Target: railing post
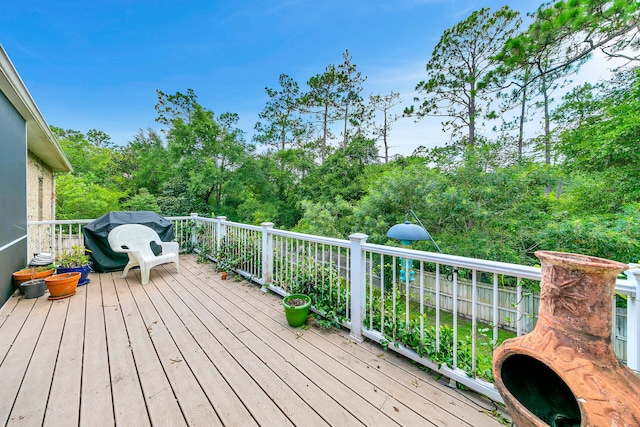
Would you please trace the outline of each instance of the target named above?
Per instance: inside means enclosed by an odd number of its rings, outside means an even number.
[[[626,271],[625,272],[629,281],[635,284],[636,290],[635,295],[628,296],[627,301],[627,366],[636,372],[640,371],[640,268],[636,267]]]
[[[267,288],[273,281],[273,236],[270,232],[274,225],[272,222],[261,222],[262,232],[262,256],[261,260],[262,266],[262,288],[263,292],[267,292]]]
[[[191,239],[192,247],[194,248],[198,245],[197,238],[197,221],[198,213],[191,213],[190,215],[193,222],[193,226],[191,230]]]
[[[350,311],[351,329],[349,338],[357,342],[363,342],[362,329],[365,315],[366,289],[366,265],[364,252],[361,245],[366,242],[368,236],[361,233],[356,233],[349,236],[351,243],[350,251],[351,255],[350,300]]]
[[[216,218],[218,222],[216,224],[216,249],[215,258],[217,259],[221,248],[222,242],[226,234],[226,224],[224,224],[227,218],[226,216],[217,216]]]

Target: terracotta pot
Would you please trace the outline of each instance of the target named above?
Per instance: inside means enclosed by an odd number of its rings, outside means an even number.
[[[81,277],[79,281],[78,286],[82,286],[89,283],[91,281],[88,277],[91,270],[92,263],[82,266],[72,267],[56,267],[56,273],[59,274],[74,272],[81,272]]]
[[[23,283],[30,280],[39,279],[51,276],[55,271],[55,267],[48,270],[42,271],[37,272],[30,268],[28,268],[13,273],[12,277],[17,287],[19,287]]]
[[[542,272],[539,318],[535,329],[527,335],[507,340],[494,352],[493,367],[496,387],[502,397],[515,424],[519,427],[536,426],[640,426],[640,377],[617,360],[611,342],[613,301],[616,277],[629,267],[617,262],[588,256],[555,252],[538,251],[534,254],[541,260]]]
[[[64,298],[75,294],[77,286],[81,276],[81,272],[75,272],[71,273],[57,274],[44,279],[50,294],[50,299],[55,299]]]
[[[222,272],[221,274],[221,278],[222,280],[226,280],[227,278],[227,272]]]

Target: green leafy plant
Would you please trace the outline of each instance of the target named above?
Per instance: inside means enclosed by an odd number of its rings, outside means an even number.
[[[67,268],[84,266],[89,264],[90,258],[89,254],[90,250],[79,246],[73,245],[71,249],[65,250],[60,253],[57,258],[57,266],[60,267]]]
[[[374,330],[380,330],[385,338],[382,345],[386,349],[391,344],[398,349],[400,344],[415,351],[419,356],[427,358],[441,366],[446,365],[453,369],[453,346],[454,340],[453,328],[446,324],[441,324],[437,330],[435,326],[425,326],[421,334],[421,316],[412,312],[407,323],[404,300],[405,296],[403,290],[396,290],[395,302],[391,291],[382,297],[378,293],[374,293],[372,305],[383,311],[384,316],[376,315],[370,320],[368,314],[366,322],[372,322]],[[490,328],[482,327],[476,328],[477,346],[488,347],[488,352],[476,351],[476,368],[474,373],[473,366],[473,343],[471,335],[457,336],[457,367],[464,370],[469,376],[477,376],[493,382],[491,363],[490,353],[495,343],[489,337]],[[423,324],[426,320],[426,314],[422,314]],[[439,347],[436,337],[439,329]],[[380,322],[384,317],[384,325]]]
[[[342,323],[347,320],[347,289],[346,280],[340,276],[338,270],[332,262],[322,263],[318,262],[309,256],[302,256],[289,272],[288,277],[281,281],[280,285],[290,293],[301,293],[309,296],[312,301],[312,305],[316,310],[316,314],[313,315],[318,325],[327,328],[333,327],[340,328]]]

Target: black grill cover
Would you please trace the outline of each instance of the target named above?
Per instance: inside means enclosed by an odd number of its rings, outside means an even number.
[[[158,234],[161,240],[168,242],[173,240],[175,236],[171,222],[154,212],[150,211],[122,211],[118,212],[110,212],[100,217],[87,225],[83,228],[85,247],[91,251],[91,258],[93,262],[93,270],[99,272],[110,272],[123,270],[129,260],[127,254],[113,252],[108,242],[108,235],[111,230],[116,227],[123,224],[140,224],[145,225],[155,230]],[[155,253],[160,254],[160,247],[153,244]]]

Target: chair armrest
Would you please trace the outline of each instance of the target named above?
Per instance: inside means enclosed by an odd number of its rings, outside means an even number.
[[[127,249],[120,247],[111,247],[112,251],[116,252],[117,253],[129,253],[133,252],[132,250],[127,248]]]
[[[159,245],[161,246],[163,255],[164,254],[179,254],[179,243],[175,242],[160,242]]]

